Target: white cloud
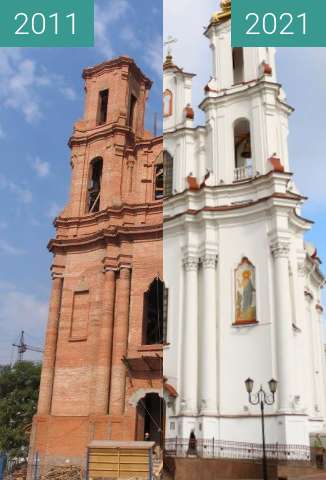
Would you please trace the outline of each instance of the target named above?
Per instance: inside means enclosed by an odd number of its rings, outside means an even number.
[[[99,52],[103,54],[107,58],[113,57],[113,49],[110,37],[110,30],[111,26],[125,15],[131,7],[127,0],[116,0],[112,1],[104,0],[97,0],[95,7],[95,46]]]
[[[21,186],[8,179],[4,176],[0,174],[0,190],[6,190],[15,195],[18,200],[25,204],[28,204],[32,202],[33,198],[32,192],[27,188]]]
[[[38,177],[43,178],[48,176],[50,172],[50,165],[48,162],[44,161],[43,161],[38,157],[37,157],[32,164],[32,167],[35,171]]]
[[[0,328],[1,332],[0,341],[0,364],[8,363],[16,358],[17,354],[17,350],[12,348],[12,343],[16,342],[21,330],[26,331],[26,342],[37,347],[42,347],[43,343],[43,337],[48,311],[48,303],[39,299],[33,294],[20,291],[13,285],[2,283],[0,286]],[[41,360],[41,355],[27,352],[25,358]],[[32,339],[29,338],[29,334],[33,335]]]
[[[6,136],[6,134],[2,126],[0,124],[0,139],[4,139]]]
[[[146,54],[145,58],[146,62],[153,71],[160,77],[162,76],[163,54],[162,42],[163,42],[162,36],[159,34],[149,43],[146,49]]]
[[[171,35],[178,40],[172,47],[174,62],[186,71],[197,74],[193,81],[193,104],[195,108],[200,103],[203,98],[203,89],[211,74],[212,70],[212,59],[209,44],[209,40],[203,35],[204,31],[203,27],[208,25],[212,13],[218,10],[218,3],[214,0],[202,0],[198,3],[191,0],[165,0],[164,7],[164,39]],[[185,12],[192,12],[189,14],[185,16]]]
[[[47,217],[51,219],[52,220],[57,217],[59,213],[63,210],[63,207],[54,202],[51,204],[47,213]]]
[[[5,107],[14,109],[22,113],[28,123],[32,123],[42,118],[44,102],[41,97],[40,89],[58,88],[65,97],[70,100],[74,99],[73,91],[70,87],[66,85],[64,78],[60,75],[49,72],[46,68],[30,58],[27,58],[22,48],[0,48],[0,81],[1,85],[0,96],[0,100]]]
[[[129,43],[131,49],[139,48],[141,45],[141,43],[137,37],[135,31],[131,28],[130,24],[126,26],[122,27],[120,31],[120,38],[124,41],[125,41]]]
[[[25,254],[25,251],[14,246],[10,244],[6,241],[2,239],[0,239],[0,255],[3,254],[8,255],[19,256]]]
[[[77,97],[77,95],[74,89],[68,86],[64,86],[60,88],[60,92],[69,100],[75,100]]]

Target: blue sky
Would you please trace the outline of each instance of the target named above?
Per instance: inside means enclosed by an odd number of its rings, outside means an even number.
[[[43,344],[43,334],[47,316],[50,281],[49,269],[51,257],[46,248],[47,242],[54,234],[52,220],[66,202],[70,182],[69,151],[67,143],[74,122],[83,115],[83,85],[81,74],[83,68],[121,54],[132,56],[154,83],[148,108],[147,127],[153,125],[153,113],[161,111],[162,19],[162,0],[96,0],[96,47],[85,49],[0,49],[0,201],[2,206],[0,213],[0,364],[10,360],[15,353],[11,347],[22,329],[26,330],[28,343],[39,346]],[[326,260],[326,205],[324,145],[324,115],[326,103],[325,75],[326,65],[326,49],[279,49],[277,55],[279,81],[284,85],[290,104],[297,108],[290,121],[290,163],[300,190],[311,198],[304,210],[304,214],[317,222],[308,237],[317,244],[320,256]],[[194,106],[198,105],[202,97],[202,89],[211,74],[211,57],[207,39],[202,34],[204,26],[217,6],[216,0],[164,0],[164,37],[171,34],[179,39],[174,49],[175,61],[187,70],[198,74],[194,83]],[[25,358],[40,358],[29,353]]]
[[[28,344],[42,346],[48,307],[51,256],[46,248],[47,242],[55,233],[51,222],[66,202],[70,181],[70,154],[67,142],[72,130],[73,123],[83,115],[83,82],[81,77],[82,69],[119,55],[126,54],[134,58],[143,70],[154,82],[147,111],[147,128],[152,129],[154,112],[161,112],[162,68],[162,0],[96,0],[96,44],[94,48],[54,49],[42,48],[0,49],[0,201],[1,205],[0,218],[0,364],[11,360],[16,354],[10,346],[18,338],[20,330],[25,329]],[[26,354],[26,358],[41,358],[37,355]]]

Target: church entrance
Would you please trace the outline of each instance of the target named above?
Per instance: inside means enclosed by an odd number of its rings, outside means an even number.
[[[164,438],[165,414],[165,404],[164,399],[160,397],[158,393],[149,393],[139,400],[137,407],[137,440],[141,441],[146,440],[152,441],[163,448]]]

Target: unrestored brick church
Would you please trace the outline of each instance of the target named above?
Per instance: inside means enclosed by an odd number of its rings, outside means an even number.
[[[163,166],[162,137],[154,137],[144,130],[145,106],[152,83],[129,57],[120,57],[83,71],[86,95],[84,119],[76,122],[70,141],[72,176],[69,202],[55,222],[56,238],[50,241],[49,248],[53,255],[51,296],[38,410],[33,423],[31,455],[38,454],[41,464],[85,464],[87,445],[93,440],[140,440],[149,439],[159,443],[163,436],[164,402],[163,398],[162,353],[165,333],[164,302],[166,292],[162,279],[162,222]]]

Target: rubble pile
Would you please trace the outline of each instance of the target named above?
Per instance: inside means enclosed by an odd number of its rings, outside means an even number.
[[[62,466],[52,467],[46,474],[41,476],[41,480],[82,480],[82,471],[81,467],[70,465],[72,466]]]

